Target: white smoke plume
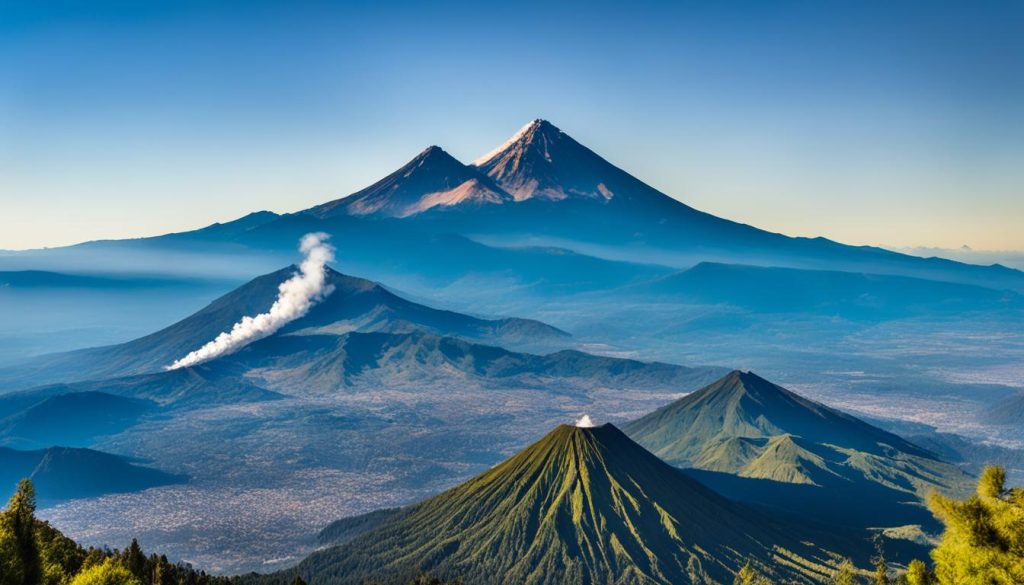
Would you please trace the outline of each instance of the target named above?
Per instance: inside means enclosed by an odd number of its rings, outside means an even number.
[[[323,233],[311,233],[303,236],[300,242],[300,251],[306,256],[299,266],[299,271],[279,285],[279,294],[269,311],[255,316],[245,316],[228,331],[220,334],[213,340],[170,365],[165,369],[170,370],[199,364],[236,351],[255,341],[271,335],[288,323],[305,315],[314,305],[333,292],[333,285],[326,285],[326,264],[334,259],[334,248],[326,242],[330,235]]]
[[[583,414],[580,418],[575,421],[575,426],[582,428],[592,428],[596,426],[596,425],[588,414]]]

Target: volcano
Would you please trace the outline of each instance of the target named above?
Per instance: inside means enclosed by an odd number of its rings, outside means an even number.
[[[310,582],[359,583],[366,581],[400,582],[420,569],[444,578],[460,578],[469,583],[551,585],[569,583],[665,584],[694,583],[731,583],[735,572],[748,562],[786,582],[811,582],[825,572],[820,549],[798,540],[753,511],[726,500],[652,455],[611,424],[594,427],[559,426],[539,441],[485,473],[439,495],[390,515],[389,520],[347,543],[315,553],[300,564],[296,571]]]
[[[189,317],[150,335],[121,344],[41,356],[31,359],[17,369],[9,370],[4,377],[15,381],[25,379],[37,384],[52,382],[118,377],[158,372],[175,360],[228,330],[244,316],[266,312],[277,297],[279,284],[289,278],[297,269],[292,266],[256,278],[215,300]],[[564,339],[570,336],[565,332],[535,320],[511,318],[492,320],[482,319],[455,312],[436,309],[406,300],[374,282],[327,269],[326,285],[333,286],[333,292],[301,318],[288,324],[278,334],[298,333],[341,335],[352,331],[373,332],[405,332],[420,330],[436,334],[498,343],[524,340]]]
[[[847,414],[805,398],[750,372],[734,371],[713,383],[622,427],[629,436],[667,462],[688,469],[687,473],[731,498],[809,514],[837,523],[853,524],[902,521],[930,525],[935,522],[919,504],[931,491],[960,495],[968,492],[973,481],[966,473],[926,449]]]
[[[405,165],[383,179],[364,189],[345,198],[329,202],[310,209],[308,213],[320,218],[328,218],[346,214],[355,216],[406,217],[437,207],[460,205],[502,204],[511,201],[511,197],[491,180],[472,167],[465,165],[437,146],[430,146]]]

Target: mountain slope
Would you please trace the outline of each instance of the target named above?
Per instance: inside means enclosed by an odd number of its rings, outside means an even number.
[[[266,312],[277,297],[279,284],[291,276],[295,268],[289,267],[257,278],[219,298],[191,316],[152,334],[122,344],[42,356],[27,361],[24,365],[0,372],[0,381],[14,388],[56,381],[106,378],[160,371],[164,367],[227,330],[244,316]],[[454,312],[435,309],[405,300],[375,283],[328,269],[327,283],[334,287],[334,292],[303,317],[287,325],[280,333],[304,331],[319,333],[340,334],[350,331],[407,331],[418,328],[437,333],[498,342],[527,339],[534,340],[566,338],[569,334],[540,322],[523,319],[484,320]]]
[[[142,416],[155,408],[155,403],[138,399],[121,397],[102,392],[89,391],[50,396],[21,411],[5,416],[2,399],[0,399],[0,444],[23,447],[40,447],[55,444],[80,447],[90,445],[98,436],[115,434],[135,424]]]
[[[141,401],[161,408],[190,409],[251,403],[280,399],[281,394],[257,386],[243,376],[243,371],[220,360],[189,367],[155,373],[57,384],[35,387],[27,390],[0,395],[0,416],[12,416],[15,420],[26,412],[42,406],[48,400],[57,399],[71,403],[94,402],[97,396],[112,396],[133,401]],[[52,424],[71,425],[77,414],[72,411],[53,412]],[[83,399],[79,394],[92,395]],[[109,402],[109,397],[101,402]]]
[[[673,465],[705,471],[689,473],[733,498],[801,510],[844,521],[859,521],[884,509],[879,519],[931,522],[927,514],[916,504],[932,490],[959,494],[970,489],[971,479],[957,467],[938,459],[934,454],[899,437],[860,420],[804,398],[748,372],[735,371],[720,380],[622,427],[633,439]],[[811,489],[790,489],[770,484],[790,484]]]
[[[359,216],[405,217],[434,208],[462,205],[500,204],[510,202],[512,198],[488,178],[474,168],[464,165],[437,146],[431,146],[398,170],[372,185],[347,197],[317,206],[305,212],[320,218],[328,218],[343,214]]]
[[[420,569],[448,578],[460,577],[471,583],[561,584],[566,583],[731,583],[734,572],[749,560],[780,577],[806,583],[825,569],[809,559],[821,553],[779,530],[756,513],[725,500],[654,457],[612,425],[583,429],[562,425],[515,456],[463,484],[409,508],[373,530],[341,546],[314,553],[296,568],[309,582],[358,583],[367,578],[393,583]]]
[[[51,447],[43,450],[23,451],[0,447],[0,486],[7,492],[12,491],[19,480],[27,477],[33,481],[40,499],[49,502],[78,498],[91,497],[111,493],[133,492],[158,486],[184,482],[187,478],[132,464],[124,458],[94,450],[62,447]]]
[[[708,367],[692,368],[678,365],[600,356],[569,350],[542,355],[510,351],[499,347],[479,344],[452,337],[442,337],[420,331],[402,333],[374,332],[351,332],[340,336],[304,334],[275,336],[255,343],[235,354],[209,365],[246,373],[246,380],[257,380],[266,387],[284,392],[311,391],[329,392],[352,384],[362,375],[371,374],[388,382],[426,380],[436,377],[451,378],[471,376],[503,384],[514,379],[529,387],[560,387],[557,381],[574,379],[608,387],[662,389],[696,388],[719,374],[721,369]]]
[[[792,434],[813,442],[835,444],[878,454],[887,445],[913,455],[928,457],[930,453],[896,436],[853,417],[802,397],[749,372],[734,371],[718,381],[624,426],[623,430],[667,461],[685,465],[707,442],[738,437],[770,437],[783,434]]]
[[[598,201],[617,201],[634,199],[639,203],[652,203],[666,197],[609,163],[546,120],[537,119],[522,128],[502,147],[474,162],[477,167],[519,201],[534,199],[557,201],[574,198]]]

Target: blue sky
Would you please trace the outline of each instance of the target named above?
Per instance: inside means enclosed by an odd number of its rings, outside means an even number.
[[[784,2],[474,3],[348,2],[0,2],[0,248],[22,248],[189,229],[261,209],[293,211],[357,190],[401,165],[428,144],[438,144],[466,162],[487,151],[531,119],[542,116],[633,174],[696,208],[792,235],[823,235],[854,244],[1024,249],[1024,2]]]

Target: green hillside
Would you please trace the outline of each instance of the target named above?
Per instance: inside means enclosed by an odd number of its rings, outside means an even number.
[[[825,552],[802,542],[758,513],[724,499],[653,456],[610,424],[593,428],[560,426],[535,444],[476,478],[391,516],[378,527],[342,545],[316,552],[300,564],[296,571],[311,583],[401,582],[422,569],[443,578],[462,577],[466,583],[559,585],[573,583],[659,584],[700,583],[731,583],[735,572],[749,560],[780,580],[809,583],[827,572]]]
[[[940,460],[935,454],[863,421],[797,395],[754,374],[735,371],[716,382],[622,427],[633,439],[674,466],[699,470],[686,472],[728,496],[750,502],[808,513],[825,520],[868,526],[880,521],[904,523],[934,523],[919,503],[932,491],[960,495],[970,490],[971,478],[954,465]]]

